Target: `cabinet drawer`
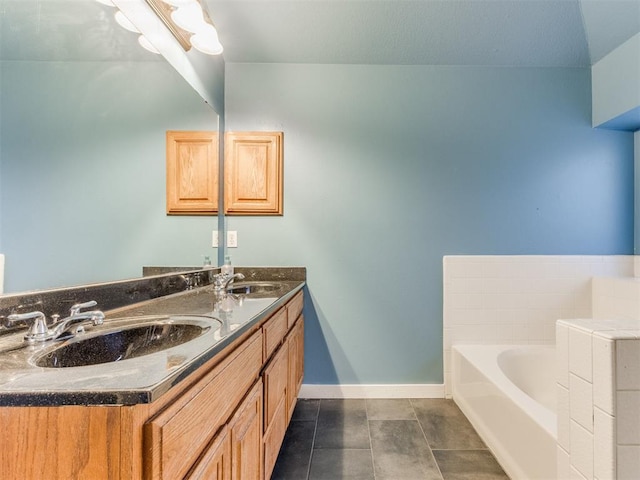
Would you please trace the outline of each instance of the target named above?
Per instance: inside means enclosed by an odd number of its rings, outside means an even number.
[[[262,344],[260,331],[244,343],[210,373],[190,389],[178,400],[145,425],[145,434],[146,448],[150,455],[146,460],[151,463],[145,468],[150,477],[171,480],[184,477],[218,429],[224,424],[259,374],[262,363]]]
[[[299,291],[294,297],[294,298],[289,301],[287,305],[287,324],[289,330],[293,325],[299,316],[302,312],[303,306],[303,292]]]
[[[271,317],[262,327],[264,347],[264,351],[263,362],[266,362],[284,338],[288,330],[287,323],[287,312],[286,308],[282,308]]]

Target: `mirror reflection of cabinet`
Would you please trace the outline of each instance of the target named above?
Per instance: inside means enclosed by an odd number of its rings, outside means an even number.
[[[218,172],[219,168],[218,151],[218,133],[203,131],[167,131],[166,135],[167,179],[167,214],[176,215],[206,215],[218,213]]]
[[[226,215],[283,215],[283,132],[226,132],[225,137],[225,162],[224,167],[225,175],[224,190],[225,204],[224,209]]]

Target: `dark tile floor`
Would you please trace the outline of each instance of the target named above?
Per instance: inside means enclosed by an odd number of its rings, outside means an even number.
[[[305,399],[298,402],[271,479],[306,480],[338,480],[343,479],[378,480],[504,480],[508,478],[466,418],[453,401],[444,399],[316,400]]]

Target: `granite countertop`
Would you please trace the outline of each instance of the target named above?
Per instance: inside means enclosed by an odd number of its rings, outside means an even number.
[[[259,294],[216,296],[211,285],[191,289],[104,312],[106,316],[103,326],[88,326],[85,333],[70,339],[45,343],[41,345],[14,347],[20,344],[24,331],[0,337],[0,406],[103,405],[109,404],[128,405],[153,402],[251,328],[283,305],[305,285],[303,280],[278,280],[280,289]],[[170,322],[175,315],[189,323],[197,323],[207,327],[204,334],[192,340],[168,349],[121,361],[77,367],[51,368],[35,366],[35,361],[63,344],[73,342],[103,330],[116,329],[143,320],[149,316],[160,316]],[[257,279],[248,276],[248,281]]]

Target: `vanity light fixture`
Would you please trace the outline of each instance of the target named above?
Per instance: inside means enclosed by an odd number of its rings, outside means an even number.
[[[117,23],[123,28],[131,32],[138,34],[138,43],[144,48],[150,52],[156,54],[160,53],[139,30],[116,6],[111,0],[95,0],[98,2],[105,5],[116,8],[116,13],[115,11],[114,17]]]
[[[168,29],[185,51],[189,51],[192,47],[201,52],[210,55],[218,55],[223,52],[223,48],[219,40],[216,29],[201,0],[145,0],[156,15]],[[127,30],[139,35],[138,41],[141,46],[153,53],[160,53],[155,47],[139,30],[145,31],[145,25],[140,25],[133,22],[121,11],[113,0],[95,0],[100,3],[116,8],[115,18],[118,24]]]
[[[135,33],[140,34],[140,32],[135,26],[122,12],[123,11],[118,10],[114,15],[116,22],[123,28],[131,32]]]
[[[223,47],[219,41],[216,29],[204,6],[200,0],[145,0],[171,32],[186,52],[192,47],[203,53],[211,55],[220,55],[223,51]]]

